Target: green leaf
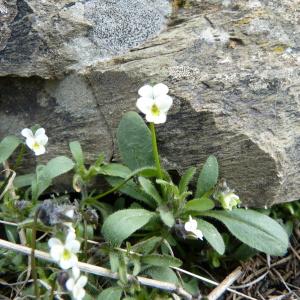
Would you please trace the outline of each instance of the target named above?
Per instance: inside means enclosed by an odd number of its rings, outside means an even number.
[[[118,246],[127,238],[133,233],[148,223],[150,219],[155,215],[151,212],[144,209],[125,209],[116,212],[109,216],[105,221],[102,227],[102,233],[105,239],[110,242],[115,246]]]
[[[49,174],[50,178],[53,179],[73,169],[74,165],[74,162],[70,159],[64,156],[60,156],[55,158],[54,158],[49,161],[46,166],[46,170]]]
[[[139,177],[138,179],[144,191],[155,200],[158,205],[159,205],[162,203],[162,199],[155,187],[150,180],[147,179],[143,177]]]
[[[111,287],[104,290],[98,295],[97,300],[120,300],[123,292],[122,288],[118,287]]]
[[[210,223],[200,219],[197,219],[198,227],[202,232],[204,237],[213,248],[220,254],[224,254],[225,250],[225,245],[222,237],[218,230]]]
[[[170,282],[171,283],[178,284],[179,282],[177,277],[175,273],[171,268],[165,267],[160,267],[154,266],[156,267],[152,267],[144,271],[144,273],[150,276],[154,279],[162,281]]]
[[[159,237],[155,236],[150,238],[135,244],[131,247],[132,251],[144,254],[148,254],[154,250],[156,248],[157,244],[162,242],[162,237]]]
[[[149,129],[146,125],[143,119],[135,112],[127,112],[123,117],[121,121],[117,130],[117,138],[118,146],[123,162],[132,170],[146,166],[154,166],[155,164],[153,156],[152,146],[151,133]]]
[[[212,155],[208,157],[208,158],[203,166],[198,179],[197,184],[196,195],[195,193],[196,198],[201,198],[204,194],[212,189],[216,184],[218,180],[219,171],[218,168],[218,164],[217,160],[215,156]]]
[[[138,185],[132,180],[130,180],[119,189],[122,193],[142,202],[148,205],[149,207],[154,208],[155,206],[155,202],[152,197],[151,197],[142,190],[139,185]],[[123,180],[123,179],[116,177],[106,177],[106,181],[113,186],[116,186],[120,184]]]
[[[121,164],[113,163],[112,163],[102,166],[99,172],[101,174],[109,176],[124,178],[127,178],[129,174],[130,176],[131,171],[129,168]]]
[[[167,255],[153,254],[149,255],[146,255],[141,258],[141,262],[145,264],[162,267],[179,267],[182,265],[182,261],[179,259],[175,257]]]
[[[30,186],[35,176],[35,174],[33,173],[29,174],[28,174],[17,176],[14,180],[14,186],[17,188],[21,188],[26,186]]]
[[[51,185],[52,181],[52,179],[49,170],[43,165],[38,165],[36,168],[36,175],[33,180],[31,184],[32,196],[33,200],[37,200],[40,195]]]
[[[80,143],[77,141],[72,141],[74,142],[70,142],[69,145],[72,155],[74,159],[78,165],[84,165],[84,157],[82,149]]]
[[[112,272],[117,272],[119,267],[119,255],[117,251],[110,251],[109,254],[110,267]]]
[[[235,237],[251,247],[271,255],[280,256],[286,253],[288,246],[288,237],[286,231],[274,220],[267,216],[252,210],[235,209],[231,211],[213,211],[202,213],[202,215],[212,217],[222,222]]]
[[[188,190],[188,186],[194,175],[196,171],[196,168],[194,167],[190,167],[183,175],[179,183],[179,193],[181,194],[187,191]]]
[[[136,276],[140,273],[141,269],[141,266],[140,257],[136,255],[134,255],[136,256],[132,255],[131,259],[134,267],[132,273],[135,277]]]
[[[9,137],[5,137],[0,143],[0,163],[2,163],[9,158],[16,149],[20,143],[20,141],[17,137],[13,136],[7,136]]]
[[[189,211],[196,211],[201,212],[213,209],[215,205],[214,206],[214,202],[210,199],[204,196],[199,199],[193,199],[187,202],[185,206],[185,209]]]
[[[171,211],[167,208],[169,207],[162,206],[158,208],[160,215],[161,219],[167,226],[171,228],[175,224],[175,220],[173,215]]]

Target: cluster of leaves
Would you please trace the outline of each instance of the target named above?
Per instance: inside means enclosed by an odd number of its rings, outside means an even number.
[[[39,198],[51,185],[55,178],[74,169],[73,186],[76,192],[81,193],[77,209],[82,218],[77,227],[78,235],[85,242],[81,260],[108,267],[119,274],[119,281],[101,292],[102,288],[98,278],[90,276],[87,288],[91,296],[100,294],[97,299],[120,299],[124,291],[128,299],[133,296],[137,299],[150,299],[144,288],[127,280],[127,274],[148,276],[155,279],[183,285],[189,291],[196,294],[198,291],[194,281],[182,280],[172,268],[182,266],[183,246],[192,237],[185,231],[184,226],[190,216],[195,219],[204,237],[204,241],[194,240],[200,252],[207,242],[218,255],[223,255],[225,251],[224,233],[218,230],[226,227],[231,234],[249,247],[273,255],[284,255],[288,246],[288,236],[282,226],[265,214],[252,210],[237,208],[230,211],[221,209],[217,205],[214,196],[219,178],[218,162],[214,156],[209,156],[199,172],[194,166],[183,174],[178,183],[174,182],[170,174],[165,170],[158,170],[155,163],[155,154],[152,147],[153,136],[143,120],[137,113],[129,112],[121,120],[117,133],[117,141],[123,164],[105,162],[102,154],[94,164],[87,167],[79,141],[70,143],[73,159],[63,156],[52,159],[45,165],[38,165],[34,173],[17,176],[12,183],[18,194],[12,195],[8,176],[3,182],[0,191],[5,191],[1,205],[1,219],[18,223],[20,228],[24,228],[29,242],[34,216],[42,202]],[[0,144],[0,163],[5,162],[19,146],[21,141],[14,137],[6,137]],[[91,182],[98,176],[102,176],[111,187],[108,191],[98,194],[94,191],[89,192]],[[52,273],[47,273],[40,263],[38,273],[40,278],[52,287],[55,278]],[[5,224],[8,239],[16,243],[20,242],[15,230]],[[101,216],[101,224],[92,221],[89,212],[92,206]],[[53,232],[53,228],[39,222],[38,230],[42,232]],[[87,243],[87,239],[93,239],[102,242],[96,250]],[[9,261],[0,258],[0,263],[9,268],[13,261]],[[46,241],[41,240],[36,246],[40,249],[46,249]],[[191,183],[197,175],[195,192],[190,190]],[[26,209],[19,209],[21,200],[26,204]],[[59,197],[55,202],[61,204]],[[50,292],[46,290],[45,295]]]

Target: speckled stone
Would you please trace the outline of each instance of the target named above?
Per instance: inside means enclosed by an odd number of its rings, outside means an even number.
[[[45,78],[52,78],[60,76],[66,72],[82,69],[99,61],[111,58],[116,55],[124,53],[153,37],[166,27],[167,18],[171,12],[171,6],[169,2],[164,0],[119,0],[115,1],[107,0],[91,0],[77,1],[63,0],[59,1],[53,0],[46,1],[26,0],[1,0],[0,13],[0,76],[8,75],[27,76],[39,76]]]

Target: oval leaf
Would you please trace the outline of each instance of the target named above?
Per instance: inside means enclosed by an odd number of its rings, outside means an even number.
[[[122,288],[118,287],[111,287],[104,290],[98,295],[97,300],[120,300],[122,295]]]
[[[150,219],[155,215],[151,212],[144,209],[125,209],[116,212],[109,216],[105,221],[102,228],[102,233],[105,239],[113,244],[113,245],[118,246],[127,238],[133,233],[148,223]]]
[[[153,156],[152,146],[151,133],[149,129],[146,125],[143,119],[135,112],[127,112],[123,117],[121,121],[117,130],[117,138],[118,146],[123,162],[132,170],[146,166],[154,166],[155,164]]]
[[[159,194],[155,187],[150,180],[147,179],[143,177],[139,177],[138,180],[142,187],[145,192],[146,193],[154,199],[159,206],[162,202],[161,196]]]
[[[280,256],[286,253],[288,245],[288,237],[286,232],[276,221],[265,215],[252,210],[236,209],[230,211],[216,211],[206,212],[202,214],[217,219],[223,223],[233,235],[246,244],[253,248],[271,255]]]
[[[9,158],[18,146],[20,144],[20,140],[17,137],[13,136],[8,136],[3,139],[0,144],[0,163],[2,163]]]
[[[214,202],[210,199],[206,197],[203,197],[199,199],[194,199],[187,202],[185,206],[185,209],[189,211],[197,211],[201,212],[213,209],[215,205],[214,206]]]
[[[175,219],[172,213],[167,207],[163,206],[164,207],[159,207],[159,211],[161,219],[167,226],[171,228],[175,223]]]
[[[83,165],[84,163],[84,157],[82,149],[80,143],[78,141],[74,141],[69,144],[69,145],[72,155],[74,159],[78,165]]]
[[[179,282],[175,272],[170,268],[168,267],[164,267],[154,266],[150,268],[145,270],[144,273],[150,276],[154,279],[162,281],[170,282],[171,283],[178,284]]]
[[[218,180],[219,171],[218,168],[218,164],[217,160],[215,156],[212,155],[208,157],[208,158],[203,166],[198,179],[197,184],[196,194],[195,194],[197,198],[201,198],[204,194],[213,188],[216,184]]]
[[[196,171],[196,168],[194,167],[190,167],[183,175],[181,178],[179,185],[179,193],[181,194],[187,191],[188,190],[188,186],[194,175]]]
[[[175,257],[167,255],[153,254],[149,255],[146,255],[141,258],[141,262],[145,264],[162,267],[180,267],[182,264],[181,260]]]
[[[52,179],[61,175],[68,172],[68,171],[72,170],[74,166],[74,162],[69,158],[64,156],[61,156],[54,158],[49,161],[46,166],[46,170],[45,170],[50,178]]]
[[[198,226],[198,230],[199,228],[202,232],[204,237],[213,248],[220,254],[224,254],[225,250],[225,245],[222,237],[218,230],[210,223],[200,219],[197,220]]]

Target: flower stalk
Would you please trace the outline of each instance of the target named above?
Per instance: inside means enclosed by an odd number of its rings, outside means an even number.
[[[152,138],[152,145],[154,158],[156,166],[158,173],[158,175],[159,179],[163,179],[162,170],[161,168],[159,156],[157,143],[155,127],[153,122],[151,122],[150,125],[151,134]]]

